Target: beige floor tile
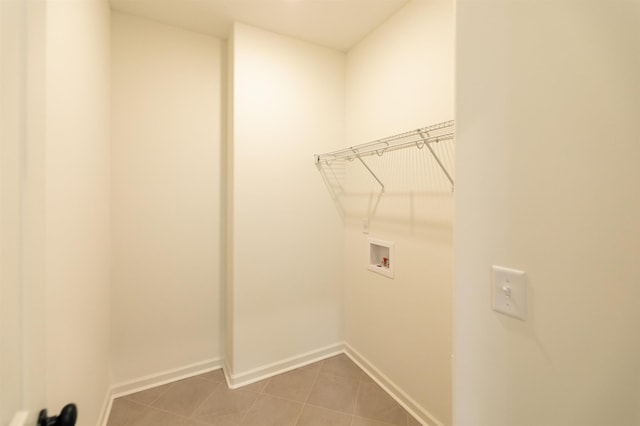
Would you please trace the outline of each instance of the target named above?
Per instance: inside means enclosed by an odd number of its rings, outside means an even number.
[[[298,368],[298,370],[302,370],[319,372],[320,371],[324,361],[320,361],[313,363],[305,365],[305,366]]]
[[[166,412],[150,407],[148,407],[141,416],[128,425],[131,426],[183,426],[187,418]]]
[[[303,402],[307,399],[318,374],[320,368],[306,368],[306,367],[287,372],[271,378],[268,384],[264,389],[264,393],[296,401]]]
[[[322,408],[309,405],[305,405],[301,415],[296,424],[296,426],[350,426],[351,424],[352,416],[350,415]]]
[[[154,402],[168,390],[172,386],[172,382],[168,384],[159,386],[125,396],[126,399],[140,403],[146,405],[150,405]]]
[[[191,417],[196,420],[217,426],[236,425],[240,422],[259,396],[257,393],[241,389],[231,390],[220,384],[198,408]]]
[[[258,393],[262,393],[270,381],[272,379],[270,378],[263,380],[246,385],[241,387],[240,389]]]
[[[360,378],[362,382],[369,383],[375,383],[375,381],[369,376],[365,373],[363,372]]]
[[[351,378],[320,373],[315,383],[307,400],[307,403],[313,405],[338,411],[352,415],[355,405],[356,397],[358,392],[359,380]]]
[[[189,417],[202,402],[218,387],[225,386],[219,383],[215,383],[195,377],[176,382],[152,404],[153,407],[179,415]]]
[[[220,416],[213,418],[206,422],[198,420],[191,418],[187,420],[186,426],[239,426],[239,423],[242,416],[239,417],[235,415],[230,415],[228,416]]]
[[[340,354],[324,360],[321,369],[323,373],[331,374],[339,376],[359,379],[363,371],[344,354]]]
[[[406,426],[408,415],[404,409],[375,383],[368,383],[362,382],[358,396],[355,415],[361,417],[400,426]]]
[[[419,422],[414,418],[410,415],[408,415],[408,417],[407,426],[421,426],[421,423]]]
[[[226,383],[226,381],[223,370],[222,369],[219,369],[212,371],[202,374],[196,377],[203,379],[219,383]]]
[[[108,426],[127,426],[142,416],[147,407],[141,404],[129,400],[125,398],[118,398],[113,401],[107,425]]]
[[[352,426],[394,426],[391,424],[387,423],[365,418],[354,416]]]
[[[210,424],[192,419],[188,419],[184,425],[185,426],[211,426]]]
[[[132,394],[114,401],[107,426],[307,426],[420,426],[419,422],[414,419],[355,364],[346,355],[340,355],[234,390],[228,389],[221,369],[170,384]]]
[[[263,394],[258,399],[242,421],[240,426],[294,426],[301,412],[303,407],[302,403],[288,400],[269,395]]]

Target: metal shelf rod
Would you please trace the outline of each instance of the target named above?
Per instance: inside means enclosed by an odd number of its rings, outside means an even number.
[[[333,161],[345,159],[351,161],[357,158],[381,186],[384,192],[384,185],[371,169],[367,165],[361,158],[375,154],[381,157],[385,152],[390,152],[414,146],[421,150],[426,145],[435,160],[450,182],[453,190],[454,183],[453,179],[430,145],[439,142],[454,139],[454,121],[451,120],[411,131],[391,136],[366,143],[318,155],[315,155],[315,162],[318,167],[322,162],[329,166]]]
[[[360,155],[354,150],[354,154],[355,156],[369,172],[374,178],[381,186],[381,191],[384,192],[385,186],[377,176],[370,168],[362,159]]]
[[[425,143],[426,146],[434,158],[435,160],[450,182],[452,186],[452,192],[454,187],[454,182],[452,178],[443,164],[429,143]]]

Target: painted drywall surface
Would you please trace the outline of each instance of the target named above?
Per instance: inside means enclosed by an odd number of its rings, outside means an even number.
[[[640,114],[640,63],[639,4],[632,2],[484,2],[461,0],[457,1],[457,170],[456,204],[455,425],[463,426],[602,425],[631,425],[640,423],[640,335],[637,331],[640,317],[636,304],[640,297],[640,266],[636,260],[640,249],[640,178],[637,118]],[[490,310],[490,268],[493,263],[528,272],[528,317],[526,322],[505,317]]]
[[[339,147],[343,144],[344,98],[344,54],[240,24],[235,24],[233,38],[233,167],[232,242],[232,267],[233,357],[233,373],[237,375],[341,341],[342,224],[321,177],[313,164],[313,154]]]
[[[2,174],[0,210],[2,218],[1,255],[2,282],[0,292],[2,334],[0,404],[0,420],[4,425],[17,409],[30,411],[29,422],[35,423],[37,411],[45,405],[45,309],[44,305],[45,287],[44,271],[45,187],[45,166],[44,162],[45,142],[45,41],[45,3],[39,2],[8,1],[0,3],[1,35],[0,72],[2,88],[0,121]]]
[[[46,57],[46,28],[47,2],[27,2],[26,22],[28,31],[26,51],[27,55],[25,80],[26,84],[26,127],[23,168],[24,178],[22,182],[21,235],[22,334],[23,354],[22,362],[23,400],[23,408],[30,412],[28,422],[35,423],[38,410],[46,405],[46,395],[47,381],[42,379],[46,376],[46,341],[47,325],[45,304],[46,300],[45,258],[46,252],[46,172],[46,89],[47,74]]]
[[[441,424],[451,424],[451,383],[453,264],[453,195],[445,177],[426,151],[410,148],[365,160],[386,186],[384,194],[379,193],[380,187],[357,161],[347,163],[343,172],[344,183],[339,201],[345,211],[345,340]],[[453,119],[453,3],[448,1],[412,1],[347,54],[347,125],[348,145],[353,145]],[[395,242],[395,279],[391,279],[367,270],[368,237]],[[444,143],[438,148],[443,160],[453,174],[453,143]],[[362,218],[369,218],[370,234],[362,234]]]
[[[234,50],[233,33],[231,33],[226,44],[226,77],[224,83],[226,87],[226,108],[225,115],[226,121],[225,138],[222,144],[222,158],[225,165],[223,183],[223,198],[225,202],[222,225],[223,231],[222,235],[224,267],[225,278],[223,283],[225,291],[225,328],[224,335],[225,343],[224,347],[225,351],[224,358],[225,368],[227,372],[233,371],[233,319],[234,315],[233,310],[233,193],[233,147],[234,87]]]
[[[24,10],[22,3],[15,1],[0,2],[0,197],[0,364],[0,424],[8,424],[14,412],[22,408],[22,353],[21,336],[22,318],[20,282],[20,207],[21,148],[25,145],[24,136],[21,131],[25,119],[24,108],[26,99],[22,91],[25,76],[22,52],[25,48]]]
[[[209,360],[222,356],[222,327],[220,259],[221,174],[220,141],[222,44],[218,39],[133,17],[115,13],[112,19],[112,107],[113,116],[112,165],[113,257],[112,316],[113,325],[112,346],[114,382],[119,383]]]
[[[436,174],[426,151],[408,150],[368,159],[369,166],[379,174],[387,188],[379,199],[375,182],[355,162],[347,165],[348,189],[354,194],[342,197],[346,212],[345,265],[345,313],[346,341],[367,358],[429,413],[445,425],[450,423],[451,399],[451,334],[453,266],[452,233],[453,207],[451,191],[442,174]],[[412,2],[349,53],[347,65],[347,122],[348,144],[351,145],[410,130],[453,118],[453,5],[449,2]],[[395,242],[395,279],[391,280],[366,270],[368,236]],[[451,170],[453,151],[449,145],[441,154]],[[362,234],[361,220],[369,217],[370,235]],[[369,182],[368,188],[360,183],[363,179]]]
[[[58,412],[66,403],[76,402],[80,410],[79,424],[95,424],[105,399],[109,384],[109,257],[110,232],[109,195],[110,94],[109,27],[110,11],[107,1],[91,1],[66,2],[48,1],[46,7],[46,232],[45,237],[46,269],[46,376],[39,379],[46,381],[46,404],[51,413]]]

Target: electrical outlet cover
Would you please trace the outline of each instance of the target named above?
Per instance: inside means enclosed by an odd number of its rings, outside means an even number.
[[[493,265],[492,268],[492,309],[496,311],[522,320],[526,320],[527,312],[526,280],[526,272]]]
[[[362,223],[363,226],[362,231],[364,234],[368,234],[369,232],[369,219],[367,218],[363,218]]]

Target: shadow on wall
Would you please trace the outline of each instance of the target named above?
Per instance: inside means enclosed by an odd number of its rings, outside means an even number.
[[[366,157],[362,159],[371,170],[371,174],[357,158],[339,159],[317,163],[317,168],[340,215],[347,225],[362,226],[362,221],[366,219],[369,223],[401,234],[422,235],[433,237],[441,231],[443,235],[451,232],[453,211],[453,194],[451,182],[429,150],[409,147],[404,149]],[[451,178],[455,177],[454,148],[454,140],[446,140],[430,145]],[[377,182],[372,173],[384,184],[384,188]]]

